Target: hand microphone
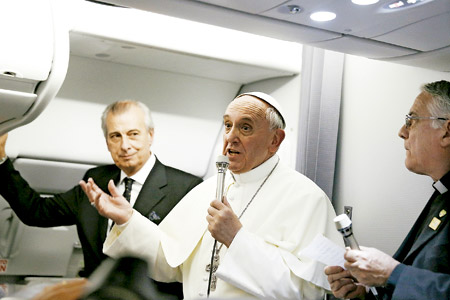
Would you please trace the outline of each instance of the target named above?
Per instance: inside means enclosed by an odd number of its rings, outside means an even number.
[[[353,234],[352,227],[352,222],[349,217],[345,214],[342,214],[334,218],[335,225],[338,231],[342,234],[344,241],[345,245],[355,250],[360,250],[360,247]],[[375,298],[378,299],[378,295],[377,291],[374,287],[370,287],[370,289]]]
[[[229,158],[224,155],[219,155],[216,160],[216,165],[218,173],[217,176],[216,199],[223,202],[224,186],[225,177],[227,169],[229,165]],[[217,244],[217,240],[214,240],[211,259],[210,264],[209,276],[208,285],[207,296],[209,297],[210,293],[212,280],[214,270],[214,260]]]
[[[334,218],[335,225],[337,229],[342,235],[344,240],[345,246],[347,246],[351,248],[352,249],[360,250],[359,246],[353,234],[352,229],[352,222],[346,214],[342,214]]]
[[[224,182],[227,169],[229,165],[229,159],[228,157],[223,155],[219,155],[217,158],[216,163],[217,170],[218,172],[217,177],[216,198],[217,200],[222,201],[223,201],[224,187]]]

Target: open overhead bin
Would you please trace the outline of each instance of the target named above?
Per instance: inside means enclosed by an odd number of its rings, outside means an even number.
[[[0,38],[1,42],[0,53],[0,134],[32,121],[37,117],[56,94],[61,86],[67,70],[69,55],[69,40],[67,27],[59,20],[62,16],[57,14],[58,6],[57,1],[49,0],[2,0],[0,4],[0,18],[3,24],[0,28]]]

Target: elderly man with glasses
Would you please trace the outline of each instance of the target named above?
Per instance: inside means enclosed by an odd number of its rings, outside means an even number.
[[[361,250],[347,250],[345,257],[346,261],[345,266],[347,270],[337,266],[329,266],[325,270],[334,295],[340,298],[379,299],[450,299],[450,271],[449,260],[450,248],[449,244],[450,226],[449,222],[450,176],[450,82],[444,81],[438,81],[422,86],[421,92],[417,97],[398,134],[404,141],[406,155],[405,166],[412,172],[419,174],[427,175],[432,178],[435,191],[402,244],[393,257],[373,248],[361,247]],[[367,289],[363,286],[377,286],[378,296],[366,293]]]

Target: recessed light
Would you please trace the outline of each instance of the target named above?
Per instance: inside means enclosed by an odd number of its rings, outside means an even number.
[[[352,3],[359,5],[369,5],[374,4],[380,1],[378,0],[352,0]]]
[[[332,20],[336,18],[336,14],[331,12],[324,11],[320,11],[318,12],[312,13],[310,16],[311,19],[315,21],[323,22]]]
[[[391,3],[387,6],[391,9],[399,8],[405,5],[405,2],[401,1],[398,1]]]
[[[430,0],[396,0],[394,1],[389,2],[383,6],[386,9],[390,9],[390,10],[409,7],[416,5],[422,4],[429,1]]]
[[[302,10],[302,8],[300,6],[296,5],[288,5],[287,7],[288,9],[290,14],[297,14],[301,12]]]

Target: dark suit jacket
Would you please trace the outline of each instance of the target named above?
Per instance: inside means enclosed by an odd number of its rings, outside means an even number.
[[[450,228],[449,216],[450,212],[450,191],[447,191],[440,196],[441,198],[437,207],[430,211],[432,200],[440,194],[435,192],[415,223],[411,230],[393,257],[402,263],[396,267],[388,280],[386,288],[379,289],[380,295],[382,299],[415,300],[437,300],[450,299],[450,267],[449,263],[450,249],[450,242],[449,240]],[[430,220],[435,217],[441,221],[435,231],[428,226]],[[450,174],[449,172],[440,181],[450,190]],[[424,230],[419,234],[422,224],[424,224]]]
[[[8,202],[21,221],[29,226],[48,227],[68,225],[76,225],[84,256],[85,266],[85,275],[90,275],[95,268],[104,260],[105,256],[102,252],[102,246],[106,237],[108,220],[98,214],[95,208],[91,206],[89,201],[79,185],[64,193],[56,195],[52,198],[40,197],[28,184],[14,168],[9,159],[0,166],[0,193]],[[163,165],[157,158],[155,164],[144,184],[134,206],[141,214],[150,218],[154,223],[158,224],[182,198],[188,192],[203,180],[191,174]],[[86,181],[90,176],[103,191],[108,192],[107,185],[109,180],[113,179],[116,185],[120,178],[120,169],[114,165],[95,167],[87,171],[83,179]]]

